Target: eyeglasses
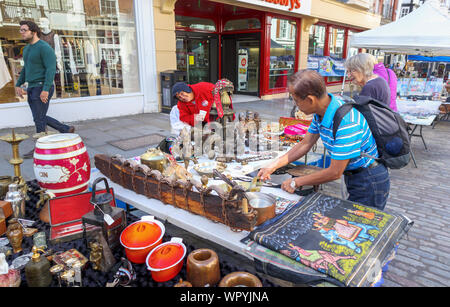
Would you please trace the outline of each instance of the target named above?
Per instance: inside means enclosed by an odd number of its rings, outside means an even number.
[[[31,30],[27,29],[20,29],[19,32],[22,33],[29,31]]]

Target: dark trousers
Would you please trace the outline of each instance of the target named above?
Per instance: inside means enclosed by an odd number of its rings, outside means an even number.
[[[345,175],[345,181],[349,195],[348,200],[352,201],[381,210],[383,210],[386,204],[389,195],[390,185],[389,172],[383,164],[380,164],[373,168],[368,168],[361,172],[353,175]]]
[[[40,98],[41,93],[43,88],[42,86],[27,88],[28,103],[30,107],[35,124],[37,133],[44,132],[46,131],[46,127],[47,125],[55,129],[61,133],[67,133],[70,127],[47,115],[48,110],[50,102],[50,98],[53,94],[54,90],[54,86],[51,87],[49,91],[49,98],[47,103],[43,103]]]

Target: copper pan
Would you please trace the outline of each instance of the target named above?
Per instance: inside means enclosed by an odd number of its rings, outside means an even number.
[[[256,192],[247,192],[246,195],[249,201],[249,205],[255,210],[257,211],[257,220],[256,225],[259,225],[272,218],[276,215],[275,211],[276,207],[276,199],[268,194]]]

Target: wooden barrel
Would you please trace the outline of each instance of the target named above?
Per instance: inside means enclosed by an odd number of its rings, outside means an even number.
[[[64,133],[42,137],[37,140],[34,153],[34,170],[35,176],[40,186],[56,196],[64,196],[84,192],[88,189],[88,185],[90,177],[90,160],[85,146],[78,134]]]

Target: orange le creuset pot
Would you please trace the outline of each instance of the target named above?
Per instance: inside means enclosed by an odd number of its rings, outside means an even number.
[[[151,271],[151,275],[153,279],[157,282],[165,282],[175,277],[181,270],[183,266],[184,261],[183,261],[187,251],[186,247],[182,242],[182,238],[173,237],[171,241],[161,244],[151,251],[147,256],[146,261],[147,269]]]
[[[165,231],[164,225],[160,221],[155,220],[153,216],[142,216],[140,221],[135,222],[126,227],[122,232],[120,236],[120,243],[125,249],[126,255],[129,261],[138,264],[145,263],[146,258],[150,251],[160,244],[161,244]]]

